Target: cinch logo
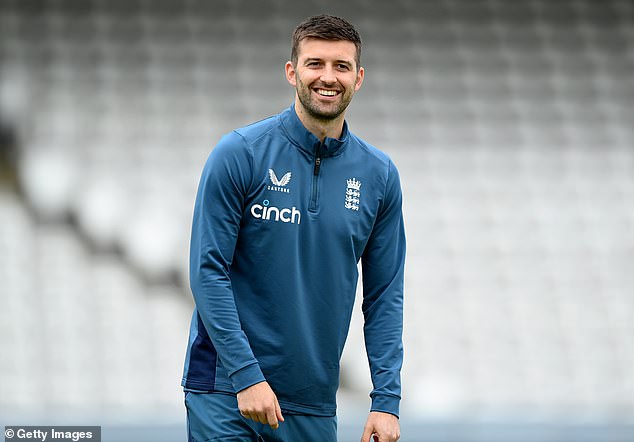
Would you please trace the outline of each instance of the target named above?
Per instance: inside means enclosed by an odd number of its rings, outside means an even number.
[[[288,208],[280,208],[273,206],[269,206],[270,204],[269,200],[263,200],[262,205],[258,204],[254,204],[250,210],[251,214],[254,218],[267,220],[280,221],[286,223],[299,224],[301,221],[301,212],[296,207]]]

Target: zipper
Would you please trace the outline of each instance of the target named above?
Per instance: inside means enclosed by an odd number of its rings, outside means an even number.
[[[317,212],[318,208],[318,188],[319,174],[322,160],[320,155],[324,144],[323,141],[317,148],[314,159],[313,168],[313,172],[311,193],[311,197],[308,209],[311,212]]]

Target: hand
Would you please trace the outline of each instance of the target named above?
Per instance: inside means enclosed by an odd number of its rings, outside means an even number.
[[[237,393],[238,407],[242,416],[257,422],[268,425],[274,430],[279,427],[279,423],[284,421],[279,403],[276,396],[267,382],[264,381],[247,388]]]
[[[382,412],[371,412],[366,422],[361,440],[361,442],[395,442],[399,440],[400,436],[400,426],[398,418],[394,415]],[[373,435],[373,441],[371,438]]]

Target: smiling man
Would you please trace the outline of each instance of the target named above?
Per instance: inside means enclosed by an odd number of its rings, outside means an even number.
[[[341,18],[323,15],[309,18],[294,29],[291,59],[285,66],[286,79],[296,90],[294,104],[280,114],[226,134],[212,151],[202,173],[194,211],[190,256],[190,282],[196,306],[192,319],[183,379],[189,441],[286,442],[337,441],[336,394],[339,383],[339,363],[349,329],[358,276],[357,263],[362,262],[364,333],[373,386],[370,412],[360,440],[364,441],[393,442],[399,439],[400,373],[403,359],[402,332],[405,238],[401,206],[402,200],[398,171],[388,156],[349,132],[344,113],[364,79],[364,70],[360,65],[361,39],[353,26]]]

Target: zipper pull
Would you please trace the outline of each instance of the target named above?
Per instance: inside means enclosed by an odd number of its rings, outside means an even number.
[[[320,166],[321,162],[321,158],[320,157],[316,157],[315,159],[314,166],[314,174],[316,177],[319,173]]]
[[[325,143],[322,141],[317,147],[315,155],[314,168],[314,174],[316,177],[319,173],[321,163],[321,159],[320,155]]]

